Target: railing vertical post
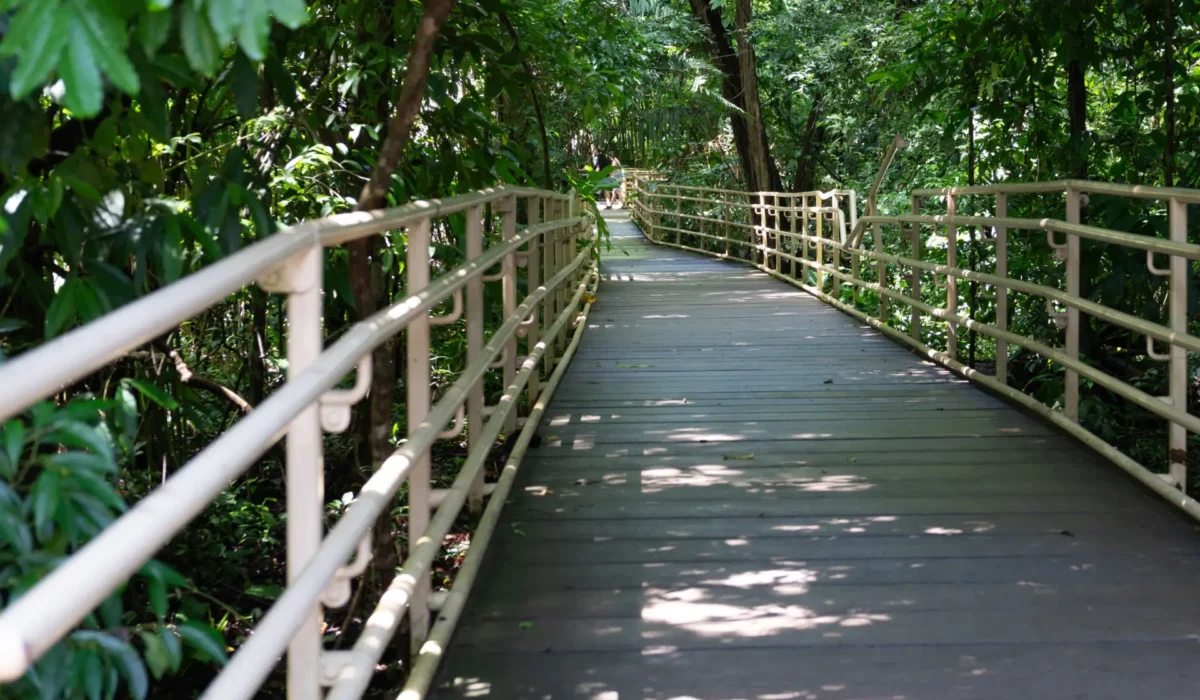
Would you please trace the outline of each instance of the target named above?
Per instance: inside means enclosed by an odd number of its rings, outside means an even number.
[[[762,192],[757,193],[759,221],[758,234],[756,238],[756,245],[760,254],[756,258],[758,265],[764,269],[768,267],[767,242],[767,210],[765,196]]]
[[[1170,276],[1169,287],[1171,328],[1176,334],[1185,335],[1188,331],[1187,307],[1188,303],[1188,260],[1181,255],[1172,255],[1170,259]],[[1186,349],[1173,342],[1169,349],[1169,397],[1172,404],[1183,413],[1188,412],[1188,373]],[[1181,425],[1172,421],[1169,425],[1168,459],[1170,475],[1178,488],[1187,492],[1187,430]],[[1169,228],[1171,241],[1187,244],[1187,204],[1174,198],[1169,201]]]
[[[516,312],[517,302],[517,276],[515,252],[510,252],[501,259],[501,281],[503,318],[508,319]],[[502,241],[506,242],[516,236],[516,219],[517,215],[516,196],[512,195],[503,199],[500,204],[501,226]],[[506,389],[513,383],[516,373],[517,336],[513,333],[504,346],[502,371],[503,385]],[[503,428],[506,436],[516,430],[517,411],[510,411],[504,421]]]
[[[1007,244],[1007,227],[997,226],[994,230],[996,253],[996,276],[1006,279],[1008,275]],[[1002,330],[1008,330],[1008,287],[999,284],[996,288],[996,326]],[[1007,384],[1008,374],[1008,344],[1006,340],[996,339],[996,379],[1003,384]],[[996,196],[996,218],[1007,218],[1007,195],[999,192]]]
[[[778,274],[782,275],[783,271],[783,258],[780,254],[784,249],[784,237],[779,234],[782,230],[781,219],[782,214],[780,210],[782,206],[780,203],[780,194],[773,194],[774,224],[773,228],[775,241],[775,269]]]
[[[815,274],[816,280],[816,288],[822,292],[824,289],[824,267],[825,263],[824,238],[824,215],[819,211],[814,212],[816,245],[816,259],[817,265]],[[819,209],[821,204],[819,195],[815,195],[814,198],[815,209]]]
[[[797,220],[801,213],[798,209],[797,204],[797,197],[794,195],[789,198],[789,206],[793,211],[790,212],[789,232],[793,234],[797,234],[798,229],[797,224]],[[795,258],[799,248],[795,235],[790,238],[789,251],[792,257],[790,261],[790,275],[793,279],[797,279],[796,274],[796,262]]]
[[[287,578],[289,583],[295,581],[319,548],[323,535],[324,502],[323,483],[323,433],[320,422],[318,402],[313,402],[289,423],[285,449],[287,464],[286,494]],[[288,330],[287,341],[288,377],[292,382],[314,363],[322,351],[322,286],[323,256],[321,247],[313,247],[289,264],[287,312]],[[288,648],[288,700],[317,700],[321,697],[320,656],[322,652],[322,607],[317,603],[299,627]]]
[[[541,245],[542,236],[536,236],[529,241],[526,256],[526,265],[527,295],[540,287]],[[544,303],[540,302],[535,304],[531,312],[531,322],[526,332],[526,341],[527,353],[532,353],[540,338],[541,309]],[[536,226],[539,222],[539,212],[543,199],[531,196],[527,201],[527,226]],[[540,379],[538,371],[533,371],[529,377],[528,404],[531,411],[540,393]]]
[[[467,359],[468,366],[481,354],[484,341],[484,321],[483,280],[479,275],[466,283],[465,300]],[[467,397],[468,452],[477,446],[483,430],[484,387],[482,379],[472,385]],[[472,261],[483,253],[482,228],[483,206],[477,205],[466,210],[465,233],[465,245],[466,261]],[[479,474],[470,487],[468,498],[468,507],[473,514],[479,512],[483,504],[484,470],[479,470]]]
[[[674,198],[675,204],[675,245],[681,245],[681,237],[683,228],[682,205],[681,192],[680,188],[676,185]]]
[[[729,208],[729,200],[727,194],[721,192],[721,213],[722,227],[724,242],[724,253],[726,257],[730,257],[731,248],[730,241]]]
[[[809,207],[809,195],[806,194],[801,196],[802,206],[803,209],[801,223],[801,231],[805,237],[810,236],[809,225],[810,214]],[[802,253],[801,257],[806,261],[810,261],[810,242],[806,237],[802,242]],[[809,280],[809,265],[804,265],[801,271],[803,282],[807,285]]]
[[[958,305],[957,278],[952,275],[946,275],[945,281],[946,297],[946,310],[952,314],[957,314]],[[950,222],[947,226],[947,266],[951,268],[957,267],[957,225]],[[947,321],[947,345],[946,352],[951,359],[957,359],[958,327],[953,321]],[[956,216],[957,200],[955,195],[949,194],[946,201],[947,214],[950,218]]]
[[[876,268],[877,280],[881,290],[886,289],[888,284],[888,277],[887,272],[886,263],[882,258],[876,260]],[[878,253],[885,253],[882,234],[882,225],[876,222],[873,226],[873,241],[875,249]],[[887,297],[881,292],[878,299],[878,317],[881,322],[887,323],[888,316],[887,307]]]
[[[910,230],[911,239],[911,253],[914,260],[921,260],[922,250],[921,229],[919,224],[913,224]],[[913,305],[910,309],[910,335],[916,342],[921,342],[921,311]],[[921,289],[921,281],[922,271],[914,267],[910,272],[910,282],[912,297],[918,301],[922,300]],[[922,198],[914,195],[911,199],[911,211],[914,216],[920,215]]]
[[[1067,246],[1067,293],[1075,297],[1080,295],[1080,254],[1081,242],[1077,235],[1068,235]],[[1078,372],[1067,368],[1065,374],[1065,391],[1064,414],[1071,421],[1078,422],[1079,382]],[[1080,317],[1079,310],[1073,306],[1068,306],[1065,350],[1068,357],[1078,360],[1079,352]],[[1080,223],[1082,195],[1077,189],[1067,189],[1067,222],[1072,223]]]
[[[422,313],[411,321],[407,327],[406,408],[407,435],[411,437],[428,413],[430,404],[430,322],[428,313]],[[431,488],[430,454],[428,449],[416,457],[408,476],[408,540],[410,547],[416,543],[428,527],[430,519],[429,497]],[[409,227],[406,265],[407,291],[410,295],[419,293],[429,287],[429,247],[431,231],[431,220],[426,218]],[[411,653],[418,653],[428,634],[430,619],[429,597],[430,581],[428,577],[424,577],[415,584],[409,606]]]
[[[562,243],[562,253],[560,259],[560,266],[564,267],[574,260],[577,253],[577,233],[579,229],[578,225],[573,225],[564,232]],[[572,284],[565,283],[559,286],[560,304],[559,311],[560,313],[567,308],[573,293]],[[557,339],[560,350],[565,353],[568,333],[571,324],[564,323],[560,329]],[[575,202],[575,190],[569,192],[570,198],[566,204],[567,209],[566,214],[568,218],[574,218],[577,213]],[[568,278],[573,280],[574,276]]]
[[[544,255],[544,269],[543,282],[552,279],[557,272],[557,259],[559,248],[557,244],[558,230],[553,230],[542,235]],[[557,295],[553,289],[549,289],[544,301],[545,326],[549,327],[557,316]],[[549,377],[557,363],[555,358],[556,352],[555,344],[552,339],[548,339],[546,351],[543,356],[545,376]],[[546,212],[545,217],[547,222],[559,220],[559,202],[549,198],[546,202]]]

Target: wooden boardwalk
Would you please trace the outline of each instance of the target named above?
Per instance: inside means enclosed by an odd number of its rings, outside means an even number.
[[[541,428],[542,447],[531,451],[441,675],[438,698],[732,699],[967,698],[1200,698],[1200,537],[1194,525],[1077,443],[909,352],[821,302],[750,268],[651,245],[624,217],[610,219],[617,248],[604,258],[604,276],[586,335]]]

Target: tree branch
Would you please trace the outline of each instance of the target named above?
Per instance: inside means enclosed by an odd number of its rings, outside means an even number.
[[[221,398],[235,407],[243,414],[248,414],[253,410],[253,406],[245,399],[231,389],[207,377],[194,373],[185,362],[179,352],[162,341],[153,341],[152,346],[168,356],[172,360],[173,364],[183,383],[206,391]]]

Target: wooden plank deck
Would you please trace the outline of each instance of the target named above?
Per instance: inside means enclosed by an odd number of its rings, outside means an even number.
[[[732,699],[963,698],[1195,698],[1200,696],[1200,537],[1192,524],[1077,443],[907,351],[823,303],[750,268],[651,245],[624,217],[610,219],[617,249],[604,257],[602,284],[582,344],[542,425],[543,446],[531,451],[438,682],[438,698]]]

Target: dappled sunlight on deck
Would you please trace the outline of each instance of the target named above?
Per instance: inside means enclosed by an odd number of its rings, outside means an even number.
[[[1200,544],[1191,529],[1077,444],[808,296],[745,267],[648,246],[635,230],[612,219],[614,245],[584,341],[540,427],[541,445],[530,452],[500,528],[488,572],[442,673],[440,697],[620,700],[805,700],[1060,697],[1049,677],[1090,697],[1113,697],[1114,679],[1133,678],[1151,694],[1170,698],[1200,649],[1200,603],[1188,585],[1200,572]]]

